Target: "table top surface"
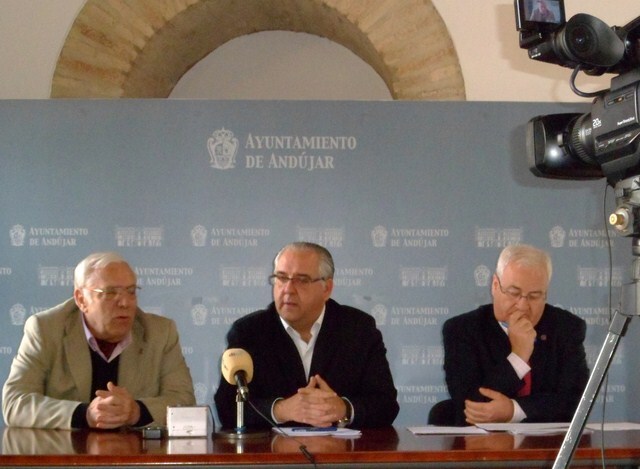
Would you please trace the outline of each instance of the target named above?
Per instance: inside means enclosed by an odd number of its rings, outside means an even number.
[[[299,464],[308,461],[301,449],[302,444],[318,463],[358,463],[439,462],[508,461],[516,462],[539,461],[553,462],[563,441],[564,435],[524,436],[500,432],[483,435],[415,435],[405,428],[391,427],[364,430],[359,438],[338,438],[331,436],[309,436],[292,438],[272,433],[250,438],[238,439],[221,437],[144,439],[140,431],[80,431],[4,428],[0,461],[1,466],[34,464],[43,466],[86,465],[142,465],[162,463],[219,464],[249,464],[257,462],[271,464]],[[573,458],[590,464],[600,462],[601,446],[605,447],[607,460],[640,462],[640,430],[583,434]]]

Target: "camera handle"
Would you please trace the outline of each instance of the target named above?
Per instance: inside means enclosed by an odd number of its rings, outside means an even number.
[[[633,279],[631,283],[623,286],[621,310],[628,310],[632,312],[623,312],[616,310],[605,339],[576,411],[573,417],[553,466],[553,469],[563,469],[568,467],[575,450],[578,444],[587,420],[605,376],[612,361],[619,342],[626,332],[629,323],[634,315],[638,313],[638,301],[640,297],[640,239],[634,235],[632,242],[632,249],[634,257],[632,264]]]

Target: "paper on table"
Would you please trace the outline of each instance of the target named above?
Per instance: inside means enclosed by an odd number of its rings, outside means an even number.
[[[636,430],[640,430],[640,423],[628,422],[604,422],[604,431],[613,431]],[[591,423],[586,425],[586,428],[599,431],[602,430],[601,423]]]
[[[431,435],[446,434],[487,434],[488,432],[481,428],[475,426],[453,427],[430,425],[426,426],[407,427],[407,429],[415,435],[426,435],[433,434]]]
[[[478,424],[477,426],[489,431],[501,431],[510,433],[516,435],[542,435],[565,434],[569,428],[570,424],[567,422],[551,422],[549,423],[494,423]],[[591,429],[585,429],[582,433],[592,433]]]
[[[323,436],[346,437],[357,437],[361,435],[361,431],[347,428],[341,428],[331,427],[327,428],[311,427],[274,427],[272,430],[277,433],[284,434],[288,436],[298,437],[307,436]]]

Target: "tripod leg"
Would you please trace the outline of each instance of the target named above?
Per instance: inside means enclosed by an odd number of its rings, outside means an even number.
[[[578,444],[587,420],[607,371],[610,365],[620,340],[626,331],[627,326],[631,318],[616,311],[604,342],[580,401],[577,409],[573,417],[552,469],[567,468]]]

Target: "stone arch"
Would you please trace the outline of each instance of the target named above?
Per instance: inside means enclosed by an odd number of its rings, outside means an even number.
[[[74,22],[62,48],[53,77],[51,91],[51,98],[165,98],[184,74],[195,64],[222,44],[239,36],[264,31],[282,30],[314,34],[343,45],[367,63],[383,78],[394,100],[465,100],[464,82],[458,59],[446,26],[430,0],[127,0],[87,0]]]

